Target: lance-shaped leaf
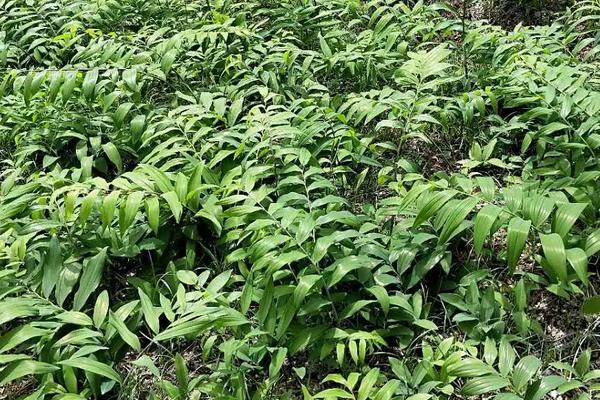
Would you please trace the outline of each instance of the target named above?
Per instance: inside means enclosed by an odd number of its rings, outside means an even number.
[[[474,242],[474,251],[479,255],[483,247],[485,241],[490,234],[493,225],[500,214],[501,210],[498,206],[492,205],[491,204],[485,206],[480,210],[475,218],[473,238]]]
[[[495,391],[503,388],[509,385],[509,381],[505,378],[495,375],[488,375],[470,379],[462,388],[461,393],[466,396],[476,396]]]
[[[59,276],[62,266],[61,248],[56,235],[51,237],[46,254],[44,258],[43,268],[42,289],[45,296],[49,297],[58,281]]]
[[[522,219],[518,217],[513,217],[509,223],[507,231],[507,242],[508,265],[510,270],[514,271],[526,243],[528,236],[531,223],[530,221]]]
[[[545,257],[556,278],[565,283],[567,282],[566,255],[563,240],[559,234],[554,233],[549,235],[541,234],[540,238]]]
[[[572,248],[566,250],[566,256],[569,263],[575,272],[578,278],[587,286],[589,282],[588,273],[588,258],[584,250],[580,248]]]
[[[556,211],[552,223],[552,228],[553,232],[558,233],[561,237],[565,237],[572,227],[583,211],[588,205],[587,203],[568,203],[559,205]]]
[[[94,68],[86,73],[82,85],[82,91],[85,97],[89,101],[91,101],[94,94],[94,92],[98,78],[99,73],[98,68]]]
[[[517,392],[520,392],[523,387],[533,378],[543,363],[535,356],[530,355],[523,358],[519,361],[515,367],[512,377],[513,386]]]
[[[182,205],[175,191],[169,191],[161,196],[166,200],[177,223],[179,223],[183,210]]]
[[[138,296],[140,297],[140,301],[143,314],[146,322],[154,334],[158,334],[160,329],[159,322],[159,315],[156,310],[149,297],[145,294],[141,288],[138,288]]]
[[[136,191],[130,194],[129,194],[125,202],[121,204],[120,216],[119,221],[119,226],[122,236],[133,222],[137,213],[138,213],[142,201],[144,196],[144,193],[140,191]]]
[[[442,231],[438,239],[438,244],[444,244],[453,237],[453,234],[456,230],[466,218],[471,211],[479,202],[479,198],[469,197],[459,202],[452,210],[448,216],[443,226]]]
[[[140,342],[137,336],[132,332],[128,328],[120,317],[115,313],[109,311],[109,322],[116,330],[119,335],[123,340],[126,343],[132,348],[137,351],[141,350]]]
[[[102,146],[103,150],[111,162],[116,166],[119,173],[121,173],[123,169],[123,164],[121,156],[117,148],[113,143],[109,142],[107,143],[106,143]]]
[[[79,357],[77,358],[72,358],[67,360],[59,361],[58,364],[63,365],[82,370],[105,377],[109,379],[121,383],[121,378],[119,374],[115,372],[113,368],[106,364],[86,357]]]
[[[79,288],[74,297],[73,304],[73,309],[77,311],[82,309],[89,297],[98,286],[101,280],[107,252],[107,248],[104,248],[95,256],[87,260],[83,266],[83,270],[79,284]]]
[[[452,190],[448,190],[444,191],[438,192],[429,197],[422,207],[417,215],[413,224],[413,227],[418,227],[424,222],[431,217],[447,202],[455,196],[459,192]]]
[[[50,364],[33,360],[17,360],[4,367],[0,372],[0,388],[7,384],[28,375],[41,375],[55,372],[60,369],[57,366]]]

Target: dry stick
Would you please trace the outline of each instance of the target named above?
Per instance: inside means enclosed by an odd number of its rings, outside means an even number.
[[[600,317],[597,317],[585,330],[580,337],[581,338],[578,344],[578,346],[575,353],[573,357],[573,362],[574,364],[577,360],[582,349],[583,344],[585,341],[586,337],[589,333],[590,331],[594,331],[600,324]]]
[[[466,21],[468,5],[468,0],[463,0],[462,5],[463,5],[462,10],[462,22],[461,39],[461,43],[463,54],[463,66],[466,82],[469,76],[467,62],[467,56],[465,42]]]

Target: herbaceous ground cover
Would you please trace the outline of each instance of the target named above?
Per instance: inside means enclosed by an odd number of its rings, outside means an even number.
[[[590,399],[599,393],[597,272],[600,249],[600,123],[599,2],[579,1],[549,24],[506,29],[466,18],[465,10],[442,4],[389,0],[199,0],[0,0],[0,397],[35,399],[298,399],[413,400],[470,398],[506,400],[557,398]]]

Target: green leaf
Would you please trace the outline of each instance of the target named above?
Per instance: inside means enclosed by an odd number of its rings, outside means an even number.
[[[177,275],[178,280],[182,283],[188,285],[196,285],[198,282],[198,277],[193,271],[187,270],[178,270],[176,275]]]
[[[589,315],[600,314],[600,296],[594,296],[584,300],[582,309],[584,313]]]
[[[147,368],[156,378],[160,378],[161,374],[160,375],[160,371],[149,356],[144,354],[136,360],[131,363],[134,364],[134,365]]]
[[[82,92],[85,97],[88,101],[91,101],[94,94],[94,92],[98,78],[99,73],[98,68],[94,68],[86,73],[82,85]]]
[[[61,87],[61,97],[64,105],[70,98],[77,83],[77,73],[73,71],[66,71],[65,74],[64,82]]]
[[[146,119],[145,115],[139,115],[134,116],[130,122],[131,138],[133,143],[137,143],[140,141],[142,133],[144,132],[145,125],[146,123]]]
[[[348,304],[341,313],[339,317],[341,318],[339,319],[345,319],[350,317],[368,305],[374,302],[374,300],[358,300]]]
[[[155,336],[154,340],[159,341],[169,340],[177,337],[181,337],[191,335],[195,335],[205,331],[207,329],[212,325],[212,321],[196,320],[188,321],[177,323],[177,321],[168,328],[164,330],[159,334]]]
[[[144,318],[146,322],[154,334],[158,334],[160,329],[159,322],[159,315],[156,310],[149,297],[145,294],[141,288],[138,288],[138,295],[140,299],[141,307]]]
[[[541,234],[540,238],[545,257],[556,278],[562,282],[567,283],[566,255],[563,240],[559,234],[553,233],[547,235]]]
[[[166,200],[177,223],[179,223],[183,210],[182,205],[175,191],[170,191],[161,195]]]
[[[85,225],[85,224],[91,213],[96,202],[97,197],[99,192],[98,190],[93,190],[85,196],[81,204],[79,215],[79,220],[80,224]]]
[[[116,330],[119,335],[123,340],[126,343],[132,348],[137,351],[141,351],[141,346],[138,337],[130,331],[121,318],[116,314],[111,311],[109,314],[109,322]]]
[[[436,193],[428,199],[422,207],[417,215],[413,224],[413,227],[417,227],[430,218],[438,211],[442,208],[442,206],[455,196],[457,192],[453,190],[449,190]]]
[[[120,193],[117,191],[111,191],[104,199],[101,208],[101,219],[103,227],[106,228],[110,226],[113,219],[117,201],[118,201]]]
[[[503,388],[509,385],[509,381],[505,378],[499,376],[493,375],[489,375],[487,376],[483,376],[470,379],[462,388],[461,393],[466,396],[475,396],[495,391]]]
[[[57,283],[55,292],[55,296],[59,305],[62,306],[67,297],[72,291],[76,284],[79,278],[82,267],[80,263],[73,263],[71,264],[66,264],[62,270],[59,279]]]
[[[228,282],[232,274],[232,270],[226,270],[215,277],[209,284],[205,290],[212,295],[217,295],[220,291]]]
[[[43,268],[42,291],[46,297],[49,297],[54,289],[58,280],[62,265],[61,247],[55,234],[49,241],[48,249],[44,258]]]
[[[11,363],[0,371],[0,387],[28,375],[42,375],[55,372],[60,369],[57,366],[42,362],[31,360],[19,360]]]
[[[136,215],[140,209],[141,203],[144,197],[144,192],[136,191],[129,194],[124,204],[122,202],[119,221],[119,228],[122,235],[124,235],[127,230],[131,225],[135,219]]]
[[[319,40],[320,48],[321,46],[321,51],[326,58],[331,58],[332,54],[332,52],[328,44],[321,34],[318,35]]]
[[[511,212],[517,212],[521,210],[523,201],[523,187],[516,185],[514,185],[509,187],[502,190],[503,196],[506,204]]]
[[[121,173],[123,169],[123,165],[122,161],[121,156],[117,148],[113,143],[109,142],[102,145],[103,150],[109,159],[117,168],[119,174]]]
[[[484,352],[483,356],[486,363],[490,365],[493,365],[498,355],[498,351],[495,340],[493,338],[487,337],[485,341],[484,348]]]
[[[464,311],[468,311],[468,307],[467,305],[461,296],[455,293],[443,293],[438,296],[443,300],[443,301],[455,307],[459,310]]]
[[[109,297],[108,292],[105,290],[100,293],[96,300],[95,305],[93,312],[93,323],[96,328],[100,328],[102,325],[107,315],[109,306]]]
[[[518,217],[513,217],[510,221],[508,226],[507,241],[508,265],[510,270],[514,271],[524,248],[527,240],[531,223],[530,221],[526,221]]]
[[[137,75],[137,71],[134,69],[126,69],[123,73],[122,75],[125,82],[130,91],[136,92],[138,90],[137,81],[136,83]]]
[[[385,288],[381,286],[373,286],[367,289],[367,290],[376,297],[385,315],[387,315],[389,311],[390,303],[390,299],[388,294]]]
[[[243,98],[239,98],[235,100],[234,100],[231,105],[227,116],[227,121],[229,126],[233,126],[236,122],[242,110],[243,104]]]
[[[335,388],[330,388],[332,389],[327,389],[322,391],[318,393],[313,396],[314,399],[319,399],[321,398],[326,399],[335,398],[350,399],[354,399],[354,396],[352,394],[345,391],[341,389]]]
[[[501,210],[500,208],[494,205],[485,205],[478,213],[475,219],[474,226],[473,241],[474,239],[474,249],[477,255],[481,254],[484,242],[490,234],[490,232],[494,223],[500,214]]]
[[[433,322],[429,320],[425,319],[417,319],[413,321],[414,324],[427,330],[437,330],[438,326]]]
[[[566,203],[558,206],[553,219],[552,224],[552,230],[559,235],[564,238],[570,230],[583,211],[588,205],[587,203]]]
[[[293,295],[295,307],[299,307],[304,300],[307,295],[315,284],[317,282],[321,279],[321,275],[304,275],[300,277],[300,278],[298,283],[294,289],[294,293]]]
[[[0,353],[4,353],[29,340],[35,338],[48,334],[50,332],[46,329],[43,329],[30,324],[20,326],[9,331],[0,337]]]
[[[114,112],[113,117],[113,121],[115,125],[115,127],[120,128],[124,122],[125,118],[133,106],[135,104],[128,102],[119,105],[116,111]]]
[[[382,387],[378,390],[373,400],[391,400],[396,392],[400,385],[400,381],[396,380],[390,380]],[[418,399],[413,399],[416,400]],[[422,399],[425,400],[427,399]]]
[[[569,129],[569,126],[563,123],[559,122],[551,122],[543,127],[540,131],[540,135],[549,135],[555,132],[562,130]]]
[[[445,222],[441,233],[438,239],[438,244],[445,244],[453,235],[453,233],[462,223],[475,206],[479,203],[479,199],[474,197],[469,197],[462,200],[452,209]]]
[[[486,200],[490,201],[493,200],[496,187],[493,178],[489,177],[480,176],[475,178],[476,181],[480,188],[482,197]],[[486,157],[484,154],[484,159],[488,160],[486,159],[490,156]]]
[[[178,54],[177,50],[175,49],[171,49],[164,54],[161,60],[161,70],[166,74],[168,74],[171,69],[174,62]]]
[[[498,367],[501,375],[508,376],[512,370],[516,357],[516,353],[508,340],[505,335],[500,339],[499,352],[499,358]]]
[[[489,365],[480,360],[471,358],[472,359],[463,359],[449,365],[446,370],[447,370],[448,375],[452,376],[461,377],[474,377],[491,374],[495,373],[494,369]]]
[[[579,377],[584,377],[585,374],[589,372],[590,368],[591,356],[591,349],[586,349],[586,350],[582,352],[577,361],[575,365],[575,369]]]
[[[273,379],[277,378],[285,360],[287,355],[287,348],[283,348],[279,347],[271,356],[271,361],[269,367],[269,379]]]
[[[178,352],[175,357],[175,369],[178,387],[179,387],[179,391],[181,398],[187,397],[188,393],[188,387],[189,383],[188,376],[188,370],[184,358]]]
[[[540,360],[534,356],[530,355],[523,358],[519,361],[515,367],[512,377],[512,381],[514,389],[518,392],[520,392],[536,374],[540,368],[542,364]]]
[[[285,335],[290,324],[296,313],[296,308],[293,303],[293,301],[288,301],[284,303],[283,302],[284,306],[280,310],[280,317],[279,322],[276,329],[276,337],[279,341]]]
[[[26,107],[27,106],[29,106],[31,97],[35,94],[32,90],[32,84],[34,77],[35,73],[33,72],[29,72],[26,77],[23,83],[23,93]]]
[[[553,209],[555,201],[548,197],[542,195],[534,194],[535,195],[525,196],[523,200],[523,210],[526,217],[532,221],[534,225],[538,227],[547,220]]]
[[[68,366],[74,368],[79,369],[93,373],[107,378],[116,382],[121,383],[121,377],[108,365],[92,359],[85,357],[79,357],[66,360],[59,361],[58,364]]]
[[[569,263],[572,267],[578,277],[586,286],[589,284],[588,271],[588,259],[586,254],[584,250],[580,248],[572,248],[566,250],[566,256]]]
[[[597,229],[586,237],[585,246],[585,251],[588,257],[590,257],[597,253],[600,249],[600,229]]]
[[[73,311],[66,311],[55,316],[54,315],[54,319],[67,323],[84,326],[92,326],[93,322],[91,318],[86,314],[81,312]]]
[[[412,273],[409,281],[407,285],[409,289],[413,287],[420,282],[427,273],[435,266],[443,260],[445,252],[441,249],[432,252],[427,255],[412,269]]]
[[[548,393],[562,385],[566,380],[564,377],[556,375],[545,376],[534,385],[528,389],[527,394],[527,400],[541,400],[545,398]]]
[[[417,393],[417,394],[407,397],[406,400],[428,400],[432,399],[433,395],[432,394],[422,393]]]
[[[365,400],[369,398],[371,391],[378,379],[379,375],[379,368],[372,368],[362,380],[358,390],[358,395],[357,400]]]
[[[96,289],[100,283],[107,253],[107,248],[103,248],[97,255],[89,259],[84,263],[82,276],[81,277],[78,290],[75,294],[73,302],[73,309],[77,311],[81,310],[87,301],[89,297]]]
[[[64,79],[64,73],[61,71],[54,71],[50,73],[51,77],[50,84],[48,90],[48,103],[54,103]]]
[[[527,292],[524,279],[520,279],[517,283],[514,288],[515,306],[517,310],[524,311],[527,306]]]
[[[74,330],[61,337],[52,344],[54,348],[67,346],[68,345],[75,345],[79,346],[84,345],[93,345],[98,343],[98,340],[96,338],[102,337],[102,333],[85,328],[79,328],[81,329]]]
[[[332,269],[333,271],[329,280],[328,287],[332,287],[343,279],[346,275],[355,270],[361,268],[366,268],[370,269],[377,264],[376,260],[370,258],[365,256],[348,256],[338,260],[327,270]]]
[[[493,398],[493,400],[523,400],[523,397],[521,397],[515,394],[509,393],[500,393]]]
[[[254,292],[254,285],[253,276],[251,272],[247,277],[244,285],[240,299],[240,310],[243,314],[247,313],[250,307],[252,300]]]
[[[160,207],[158,198],[154,197],[149,197],[151,198],[146,199],[145,206],[145,210],[148,222],[148,224],[154,233],[158,235],[158,230],[160,223]]]

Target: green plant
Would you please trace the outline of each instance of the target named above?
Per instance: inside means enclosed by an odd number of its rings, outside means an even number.
[[[586,301],[585,312],[595,311],[594,269],[600,249],[599,90],[596,29],[599,9],[593,1],[580,2],[550,26],[517,27],[511,32],[460,16],[450,5],[390,0],[165,1],[0,0],[0,391],[32,388],[20,397],[39,400],[114,398],[267,399],[272,398],[451,399],[459,393],[534,400],[553,390],[583,395],[596,389],[597,374],[589,353],[564,345],[575,365],[561,364],[544,345],[548,311],[535,308],[540,299]],[[131,384],[140,375],[148,384]]]

